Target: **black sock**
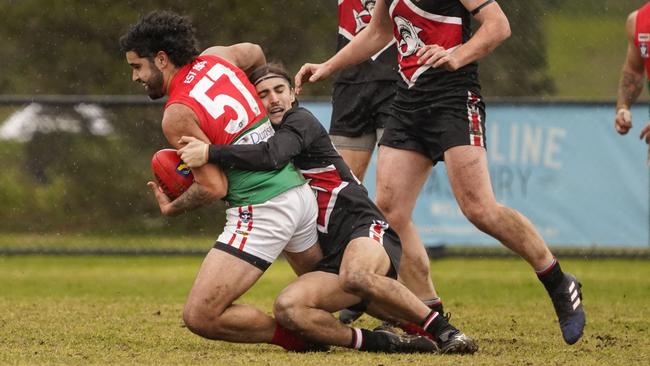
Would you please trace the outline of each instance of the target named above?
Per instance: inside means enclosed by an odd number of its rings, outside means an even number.
[[[441,314],[444,314],[443,308],[443,304],[440,298],[436,297],[428,300],[423,300],[423,302],[426,306],[435,311]]]
[[[351,328],[353,337],[350,347],[351,348],[357,349],[362,351],[375,352],[381,351],[387,349],[389,345],[387,335],[380,332],[375,332],[365,329],[355,328]]]
[[[442,314],[432,310],[427,316],[421,325],[423,329],[437,338],[445,331],[454,327],[449,324]]]
[[[562,282],[564,275],[561,268],[559,261],[555,260],[557,259],[553,257],[553,261],[549,267],[540,272],[536,272],[539,279],[549,293],[553,292]]]

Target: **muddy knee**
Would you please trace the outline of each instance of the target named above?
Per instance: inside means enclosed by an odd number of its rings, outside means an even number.
[[[221,339],[224,333],[220,321],[221,311],[215,311],[215,309],[207,309],[206,307],[189,303],[185,305],[183,313],[183,320],[186,327],[193,333],[206,338],[216,340]]]

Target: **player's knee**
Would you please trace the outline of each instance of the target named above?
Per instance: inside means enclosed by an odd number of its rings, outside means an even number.
[[[488,229],[492,226],[493,222],[494,211],[497,207],[493,207],[483,204],[482,204],[478,203],[468,203],[464,205],[461,209],[463,213],[470,222],[478,228],[482,230]]]
[[[279,323],[286,328],[292,330],[299,328],[299,315],[301,306],[300,297],[292,292],[288,292],[284,291],[276,299],[273,306],[273,310],[274,316]]]
[[[394,203],[388,200],[382,200],[378,199],[376,203],[379,208],[392,228],[399,233],[405,228],[407,227],[410,221],[410,215],[397,207]]]
[[[186,303],[183,313],[183,320],[186,327],[193,333],[209,339],[220,339],[220,328],[220,317],[221,313],[203,307],[192,303]]]

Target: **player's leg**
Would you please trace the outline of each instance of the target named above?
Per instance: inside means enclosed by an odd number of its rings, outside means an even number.
[[[445,162],[451,187],[462,212],[480,230],[492,236],[525,259],[535,270],[540,270],[546,267],[551,262],[553,257],[539,234],[529,220],[515,210],[502,205],[497,202],[493,192],[488,169],[486,151],[482,146],[455,146],[445,151]]]
[[[323,256],[322,251],[320,245],[317,243],[305,250],[300,252],[290,252],[285,250],[283,253],[284,257],[298,276],[311,271],[322,258]]]
[[[189,329],[207,338],[239,342],[264,342],[276,344],[292,350],[303,350],[307,347],[302,341],[280,327],[266,314],[248,305],[232,305],[232,302],[248,290],[284,249],[297,253],[307,252],[317,240],[315,217],[317,212],[315,198],[308,185],[304,184],[293,188],[261,204],[231,208],[227,210],[227,223],[215,246],[206,258],[200,270],[187,302],[184,314],[184,318]]]
[[[457,146],[445,151],[445,160],[451,186],[462,212],[477,228],[497,239],[504,245],[518,254],[532,266],[551,297],[558,317],[565,341],[570,344],[575,343],[582,335],[585,323],[585,316],[581,302],[581,285],[572,275],[563,273],[559,263],[553,256],[539,233],[527,218],[515,210],[500,204],[496,200],[493,193],[487,166],[486,152],[482,147],[470,146]]]
[[[363,181],[373,152],[377,141],[376,130],[381,127],[374,117],[378,97],[385,99],[386,90],[381,89],[382,84],[370,82],[361,84],[350,84],[338,83],[334,86],[332,102],[332,117],[329,131],[332,142],[346,163],[358,179]]]
[[[381,222],[377,222],[370,227],[370,236],[360,236],[350,242],[346,248],[340,268],[340,278],[342,290],[359,296],[370,303],[369,313],[384,319],[401,325],[406,331],[432,336],[438,341],[442,352],[449,353],[474,353],[478,348],[475,342],[449,323],[443,315],[431,309],[401,283],[386,274],[394,273],[394,268],[399,268],[400,256],[400,245],[399,240],[394,231],[387,229]]]
[[[281,324],[288,329],[314,342],[325,344],[357,349],[371,352],[434,352],[438,349],[435,344],[424,337],[399,337],[383,331],[373,331],[345,326],[333,317],[331,313],[358,303],[361,299],[342,290],[338,275],[320,271],[315,271],[303,275],[284,289],[277,299],[274,305],[274,315]]]
[[[249,263],[222,250],[212,249],[205,258],[198,273],[185,305],[183,316],[186,326],[194,333],[209,339],[251,343],[270,342],[273,336],[275,328],[275,321],[263,312],[249,305],[231,304],[250,288],[263,273],[261,269]]]
[[[322,259],[323,255],[321,248],[317,241],[317,226],[316,221],[318,213],[317,202],[311,189],[307,184],[296,189],[294,200],[289,203],[300,208],[299,212],[295,215],[293,233],[284,247],[283,254],[293,269],[296,274],[300,275],[313,270],[318,262]]]
[[[366,135],[356,138],[341,136],[331,135],[331,138],[339,153],[346,163],[350,168],[355,176],[361,181],[363,181],[373,152],[374,144],[371,150],[355,147],[360,145],[364,145],[363,141],[373,138],[374,140],[374,135]],[[354,141],[356,140],[362,140],[360,141]]]
[[[377,205],[382,211],[390,225],[398,234],[402,243],[402,256],[399,276],[406,286],[422,300],[438,298],[430,276],[428,256],[414,224],[411,219],[413,210],[418,196],[421,189],[431,171],[432,163],[430,159],[415,151],[398,149],[381,144],[378,152],[376,200]]]

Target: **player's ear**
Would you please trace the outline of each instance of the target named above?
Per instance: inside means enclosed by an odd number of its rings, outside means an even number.
[[[296,101],[295,87],[290,87],[290,97],[291,105],[294,105]]]
[[[169,58],[166,52],[162,51],[159,51],[154,57],[154,62],[156,66],[160,69],[162,69],[166,67],[169,63]]]

